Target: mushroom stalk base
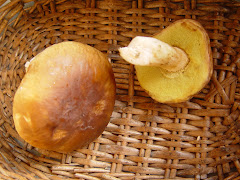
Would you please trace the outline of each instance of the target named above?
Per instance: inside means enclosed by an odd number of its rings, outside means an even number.
[[[179,48],[168,45],[168,44],[157,39],[156,38],[148,37],[136,36],[130,43],[127,47],[120,48],[119,50],[121,57],[130,63],[135,65],[144,66],[156,66],[171,72],[176,72],[184,69],[188,63],[189,59],[187,55],[184,51]]]

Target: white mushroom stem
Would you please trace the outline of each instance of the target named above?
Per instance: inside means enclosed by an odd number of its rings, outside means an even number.
[[[130,63],[135,65],[144,66],[157,66],[169,71],[174,72],[176,72],[185,68],[189,61],[189,59],[186,53],[182,50],[176,47],[173,47],[164,42],[161,41],[155,38],[150,37],[146,37],[138,36],[133,39],[127,47],[120,48],[119,50],[120,54],[121,57]]]

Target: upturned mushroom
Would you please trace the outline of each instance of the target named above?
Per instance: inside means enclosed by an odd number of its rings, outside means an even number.
[[[212,74],[213,68],[212,54],[210,44],[210,40],[208,34],[198,21],[187,19],[186,19],[176,21],[156,35],[152,37],[144,37],[138,36],[133,39],[127,47],[119,48],[120,56],[128,62],[135,65],[136,73],[141,87],[155,100],[162,103],[177,103],[186,101],[201,90],[210,80]]]

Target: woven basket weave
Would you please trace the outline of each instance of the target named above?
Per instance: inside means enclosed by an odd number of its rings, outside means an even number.
[[[238,80],[240,73],[240,48],[239,44],[240,32],[240,2],[227,0],[94,0],[79,1],[75,0],[12,0],[9,4],[4,0],[0,0],[0,88],[0,179],[54,179],[87,179],[92,180],[107,179],[111,180],[126,179],[198,179],[221,180],[240,179],[240,138],[238,130],[240,126],[240,84]],[[101,136],[87,147],[68,154],[63,154],[34,148],[22,140],[15,130],[12,115],[12,103],[15,91],[24,75],[24,64],[37,54],[50,45],[68,40],[79,41],[93,46],[105,53],[111,58],[117,86],[117,94],[115,108],[110,122]],[[140,86],[135,75],[134,66],[128,64],[119,57],[117,48],[128,44],[132,38],[138,35],[151,36],[175,21],[184,18],[190,18],[199,21],[209,33],[214,61],[214,72],[210,82],[201,92],[188,102],[177,104],[161,104],[154,101],[146,94]]]

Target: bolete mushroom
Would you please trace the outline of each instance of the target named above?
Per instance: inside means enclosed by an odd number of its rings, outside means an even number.
[[[47,48],[32,59],[30,63],[26,64],[26,73],[14,96],[13,109],[13,117],[16,129],[20,136],[27,142],[33,146],[38,148],[60,152],[70,152],[87,145],[99,136],[103,132],[109,121],[114,107],[115,99],[115,82],[111,64],[105,55],[93,47],[77,42],[68,41],[53,45]]]
[[[196,21],[188,19],[182,19],[184,20],[179,20],[173,23],[165,29],[164,29],[158,34],[153,37],[144,37],[138,36],[133,39],[128,46],[119,49],[120,55],[128,62],[135,65],[136,73],[141,87],[155,100],[162,103],[177,103],[189,100],[192,96],[200,91],[209,81],[212,74],[213,68],[212,55],[210,45],[210,40],[207,33],[203,27]]]

